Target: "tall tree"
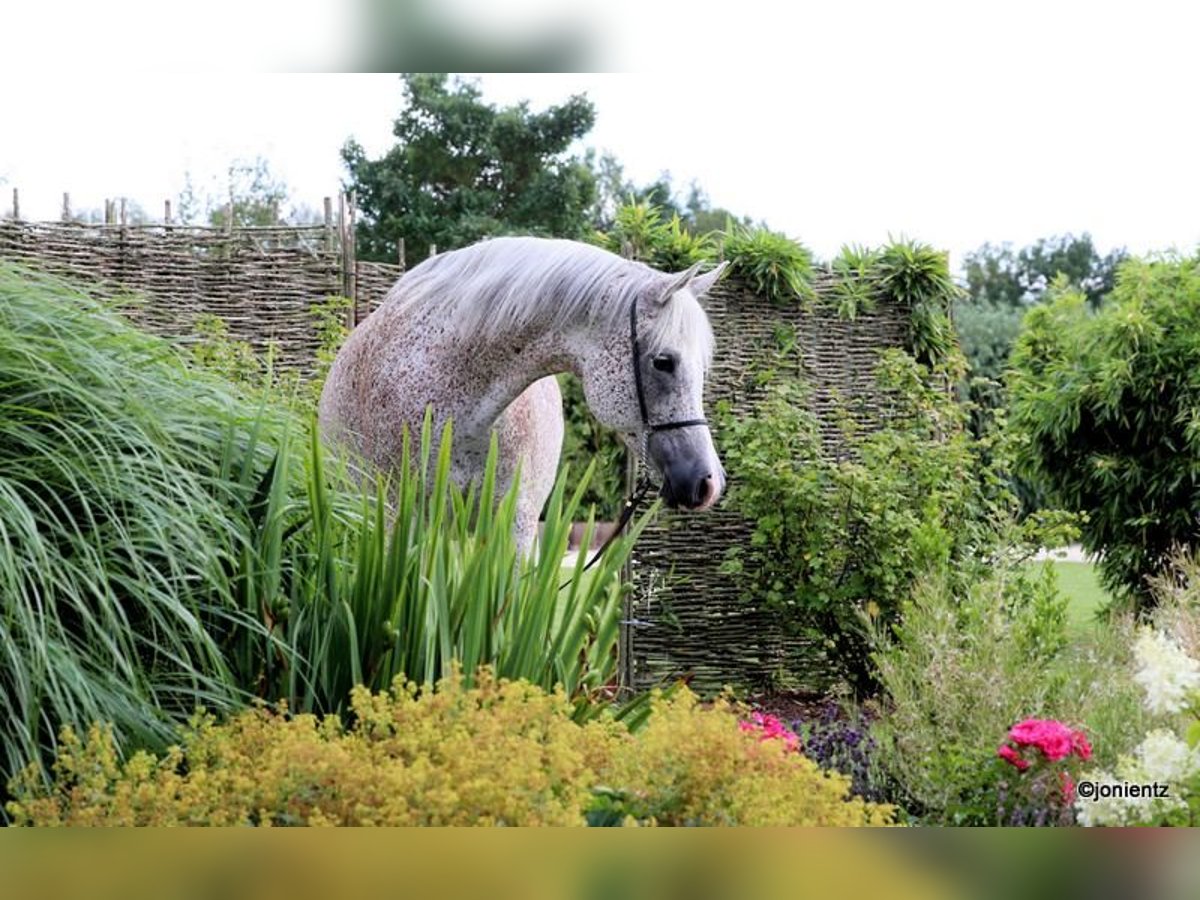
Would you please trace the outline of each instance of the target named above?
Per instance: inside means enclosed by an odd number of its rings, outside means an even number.
[[[1005,368],[1025,310],[1041,301],[1050,284],[1059,278],[1083,293],[1092,308],[1096,308],[1113,288],[1117,266],[1127,255],[1123,249],[1101,256],[1087,233],[1077,238],[1069,234],[1042,239],[1017,251],[1009,244],[998,245],[986,244],[964,257],[966,297],[957,305],[955,313],[964,350],[974,374],[997,380]]]
[[[403,76],[407,104],[393,124],[397,144],[378,159],[369,159],[363,147],[351,138],[342,149],[349,176],[347,186],[355,191],[361,215],[357,235],[359,256],[369,259],[393,260],[398,239],[405,238],[407,251],[416,259],[424,258],[431,243],[442,249],[459,247],[487,236],[513,232],[576,238],[586,235],[596,196],[596,177],[586,159],[568,153],[572,144],[590,132],[596,118],[592,103],[579,95],[540,113],[530,112],[527,102],[501,109],[484,101],[477,85],[444,74],[412,73]]]
[[[217,227],[228,225],[231,213],[233,227],[252,227],[312,224],[322,221],[323,216],[308,204],[295,204],[290,201],[290,191],[286,182],[272,171],[269,161],[260,155],[253,159],[237,158],[230,162],[222,179],[211,179],[207,188],[202,190],[197,187],[190,173],[185,173],[185,185],[176,200],[175,217],[179,223],[195,225],[201,223]]]
[[[1048,295],[1052,301],[1029,312],[1012,358],[1010,422],[1018,439],[1019,462],[1024,473],[1047,490],[1053,503],[1088,514],[1081,526],[1083,546],[1102,555],[1101,571],[1108,586],[1146,606],[1154,601],[1148,578],[1164,572],[1174,550],[1200,548],[1200,329],[1200,257],[1175,257],[1145,261],[1131,259],[1123,264],[1114,291],[1099,312],[1090,314],[1082,293],[1057,280]]]
[[[1070,234],[1041,239],[1015,252],[1010,244],[995,245],[986,244],[964,257],[964,266],[967,292],[972,302],[1014,306],[1028,305],[1039,302],[1052,281],[1061,274],[1069,284],[1081,290],[1093,308],[1098,307],[1103,297],[1113,289],[1116,266],[1127,256],[1125,250],[1115,250],[1101,257],[1088,233],[1077,237]]]

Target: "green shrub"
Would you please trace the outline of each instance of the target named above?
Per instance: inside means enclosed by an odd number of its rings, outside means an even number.
[[[1087,514],[1081,537],[1086,550],[1101,553],[1101,570],[1108,589],[1143,606],[1153,602],[1147,578],[1163,570],[1176,545],[1196,546],[1200,538],[1200,257],[1152,259],[1122,263],[1109,302],[1097,313],[1090,312],[1083,294],[1057,284],[1051,304],[1030,311],[1014,352],[1011,380],[1011,423],[1022,438],[1018,460],[1024,473],[1058,505]]]
[[[609,251],[630,259],[637,259],[665,272],[684,271],[696,262],[715,261],[716,247],[712,237],[705,235],[696,236],[687,231],[676,213],[668,222],[663,220],[661,211],[656,205],[645,203],[628,203],[617,209],[613,226],[608,231],[595,233],[595,242]]]
[[[837,277],[833,285],[833,293],[839,317],[853,322],[861,312],[873,312],[877,305],[879,294],[875,273],[881,252],[857,246],[844,246],[829,268]]]
[[[787,303],[812,298],[812,254],[807,248],[784,235],[764,228],[753,228],[730,221],[721,237],[721,253],[730,263],[732,273],[740,277],[757,293],[776,303]]]
[[[893,301],[904,304],[910,310],[908,347],[918,361],[931,365],[955,364],[955,376],[960,377],[964,369],[950,315],[952,303],[960,294],[949,273],[948,254],[923,244],[907,240],[891,241],[879,254],[871,269],[883,293]]]
[[[457,674],[442,680],[434,692],[397,682],[390,694],[354,689],[352,723],[347,730],[337,718],[274,714],[261,707],[218,725],[210,715],[195,718],[182,743],[159,759],[142,752],[121,763],[108,730],[94,725],[84,740],[65,732],[51,787],[32,771],[14,782],[9,814],[19,825],[584,825],[591,818],[646,824],[778,824],[841,825],[888,824],[893,810],[848,797],[848,782],[773,742],[740,731],[734,711],[722,702],[705,709],[684,688],[671,699],[656,698],[646,727],[633,734],[612,717],[576,724],[568,697],[561,691],[549,694],[528,683],[499,680],[482,670],[471,688]]]
[[[965,410],[944,390],[944,369],[930,371],[899,350],[885,353],[877,377],[893,405],[879,428],[861,428],[847,415],[836,455],[824,444],[819,421],[808,405],[807,389],[798,379],[774,378],[752,416],[738,419],[719,407],[721,451],[729,472],[736,473],[727,502],[753,524],[750,544],[730,549],[724,571],[736,575],[749,598],[777,612],[785,623],[824,646],[835,669],[861,689],[873,686],[865,621],[891,623],[919,579],[928,571],[954,571],[963,584],[972,563],[996,552],[1001,528],[1015,507],[1001,468],[1005,457],[995,438],[977,439],[964,428]]]
[[[964,585],[941,573],[920,581],[891,632],[877,634],[874,657],[883,690],[880,718],[872,725],[881,763],[902,792],[896,800],[930,824],[1009,824],[1012,812],[1005,799],[1018,791],[1022,774],[997,757],[997,750],[1011,726],[1028,718],[1056,719],[1084,730],[1099,760],[1114,760],[1135,744],[1145,719],[1130,675],[1128,638],[1133,623],[1119,620],[1076,646],[1065,642],[1064,599],[1056,592],[1052,567],[1033,573],[1006,554],[990,568],[976,567]]]
[[[874,658],[886,697],[883,715],[873,728],[884,765],[906,793],[906,800],[930,821],[945,824],[994,824],[999,782],[1007,775],[1006,764],[996,758],[996,749],[1012,725],[1030,716],[1047,717],[1047,696],[1054,689],[1048,666],[1063,639],[1065,603],[1053,589],[1051,569],[1041,582],[1006,567],[992,576],[983,576],[964,586],[941,573],[918,582],[889,635],[881,629]],[[1045,627],[1045,617],[1058,624],[1057,630]]]

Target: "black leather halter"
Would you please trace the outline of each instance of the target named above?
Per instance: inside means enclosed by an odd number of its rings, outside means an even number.
[[[630,306],[630,337],[632,348],[633,366],[638,403],[642,422],[648,433],[701,425],[707,426],[707,419],[701,418],[675,421],[657,424],[651,424],[648,413],[643,384],[641,368],[641,353],[637,325],[638,300],[636,296]]]
[[[645,458],[648,454],[648,440],[650,434],[680,428],[708,425],[706,418],[682,420],[654,424],[650,422],[644,390],[641,369],[641,351],[637,325],[638,300],[636,296],[630,306],[630,337],[636,390],[640,414],[644,430],[639,436],[639,452]],[[647,475],[641,475],[632,495],[627,499],[616,527],[592,558],[584,567],[583,571],[590,569],[623,532],[640,504],[654,487]],[[567,581],[559,589],[569,586],[571,582]]]

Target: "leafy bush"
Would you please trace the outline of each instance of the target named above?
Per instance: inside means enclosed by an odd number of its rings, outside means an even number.
[[[875,272],[880,255],[879,251],[857,246],[843,246],[840,253],[831,263],[830,269],[837,277],[833,285],[833,292],[839,317],[852,321],[862,312],[871,312],[876,308],[879,295]]]
[[[1200,542],[1200,257],[1128,261],[1121,266],[1108,304],[1092,315],[1082,294],[1059,286],[1050,305],[1031,310],[1013,356],[1011,424],[1022,437],[1019,460],[1025,475],[1045,489],[1052,502],[1088,514],[1081,533],[1085,549],[1102,554],[1101,569],[1107,588],[1144,606],[1152,601],[1147,578],[1163,570],[1176,545],[1195,546]]]
[[[885,712],[874,728],[884,766],[901,786],[912,807],[940,824],[984,824],[994,822],[1000,783],[1009,774],[1005,764],[996,757],[996,746],[1013,723],[1033,714],[1044,715],[1053,685],[1049,664],[1061,640],[1064,603],[1053,591],[1052,582],[1031,583],[1008,568],[992,576],[975,580],[960,592],[944,574],[920,581],[890,637],[882,634],[874,657],[886,695]],[[1045,628],[1044,621],[1048,616],[1059,630]]]
[[[730,261],[732,273],[744,279],[755,292],[777,303],[794,302],[799,299],[810,299],[813,295],[811,284],[813,262],[811,252],[799,243],[782,234],[763,228],[754,228],[730,222],[722,236],[721,254]]]
[[[630,259],[639,260],[665,272],[676,272],[685,270],[695,263],[716,260],[716,247],[712,237],[705,235],[694,236],[685,227],[677,213],[665,222],[659,207],[648,203],[628,203],[617,209],[613,226],[607,232],[598,232],[595,236],[596,243],[612,252]]]
[[[847,782],[773,742],[761,742],[739,730],[736,715],[723,703],[701,708],[685,688],[671,699],[656,697],[647,725],[634,734],[612,718],[576,724],[564,692],[549,694],[528,683],[499,680],[482,670],[471,688],[456,673],[425,692],[398,681],[390,695],[356,688],[352,698],[353,724],[346,730],[337,718],[274,714],[261,707],[218,725],[210,715],[195,718],[182,743],[159,760],[144,752],[120,763],[109,732],[95,725],[82,740],[70,731],[64,734],[52,788],[31,772],[14,782],[9,814],[20,825],[175,825],[179,824],[324,825],[584,825],[590,820],[649,824],[887,824],[893,811],[847,796]]]
[[[880,429],[863,429],[847,416],[837,457],[824,446],[818,419],[808,406],[805,387],[795,379],[770,383],[753,415],[736,420],[727,407],[719,407],[721,449],[732,478],[727,501],[753,524],[750,545],[730,549],[724,570],[740,579],[748,597],[779,613],[785,623],[826,647],[835,668],[860,688],[872,687],[865,621],[892,623],[920,577],[929,570],[957,572],[961,584],[973,562],[995,551],[1001,526],[1015,506],[1002,474],[1003,456],[993,438],[977,439],[963,427],[965,412],[940,384],[945,380],[899,350],[884,354],[878,379],[894,403]]]
[[[947,253],[913,241],[900,240],[889,243],[879,254],[871,270],[885,295],[909,308],[909,347],[917,360],[930,365],[946,365],[953,361],[960,376],[963,367],[949,310],[960,292],[950,277]]]
[[[1065,641],[1064,600],[1055,589],[1052,569],[1047,566],[1039,574],[1029,572],[1010,554],[1003,554],[990,569],[977,566],[962,587],[944,573],[921,580],[890,635],[878,634],[874,658],[884,692],[879,720],[871,727],[879,746],[879,763],[899,787],[898,802],[931,824],[1005,824],[1049,820],[1059,807],[1032,807],[1016,798],[1024,783],[1011,765],[997,756],[997,748],[1013,724],[1034,716],[1080,725],[1101,764],[1109,764],[1134,743],[1144,727],[1136,687],[1128,675],[1130,622],[1122,620],[1095,632],[1094,639],[1073,646]]]

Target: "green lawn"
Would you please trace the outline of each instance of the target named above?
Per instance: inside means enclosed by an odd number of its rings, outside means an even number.
[[[1108,603],[1110,596],[1101,584],[1095,566],[1090,563],[1058,561],[1051,563],[1056,572],[1060,590],[1069,597],[1070,601],[1067,611],[1068,627],[1073,636],[1083,636],[1095,623],[1095,612]]]

